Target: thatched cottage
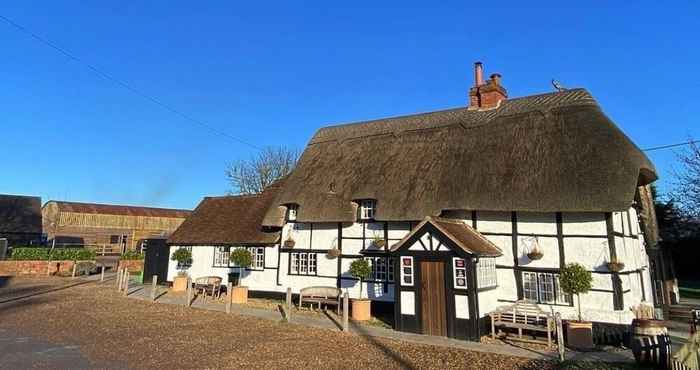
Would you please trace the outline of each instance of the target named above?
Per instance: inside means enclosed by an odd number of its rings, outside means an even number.
[[[282,292],[291,287],[295,293],[306,286],[335,286],[348,291],[353,298],[360,294],[359,282],[348,273],[350,262],[362,257],[372,264],[372,278],[362,283],[374,306],[393,306],[396,329],[462,338],[478,338],[487,313],[499,306],[525,298],[571,318],[575,312],[574,301],[558,288],[558,270],[569,262],[578,262],[594,273],[593,289],[582,298],[585,319],[613,323],[629,323],[633,317],[628,307],[655,299],[647,249],[656,245],[655,219],[648,187],[657,177],[655,167],[638,147],[607,117],[588,90],[574,89],[510,99],[497,74],[484,81],[481,63],[476,63],[474,86],[470,89],[468,106],[440,111],[321,128],[310,140],[295,170],[280,183],[259,195],[206,199],[170,239],[171,252],[181,246],[192,247],[193,263],[190,269],[192,277],[214,274],[229,278],[228,252],[234,247],[250,247],[255,263],[241,277],[251,291]],[[607,262],[624,262],[622,271],[610,271]],[[176,274],[175,262],[171,262],[169,280]]]

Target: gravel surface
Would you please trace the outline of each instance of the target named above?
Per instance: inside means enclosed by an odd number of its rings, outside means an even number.
[[[99,288],[93,283],[56,290],[20,300],[7,302],[8,297],[20,291],[25,293],[35,286],[47,287],[70,283],[70,279],[13,279],[0,286],[0,312],[0,328],[36,337],[54,343],[71,343],[79,346],[82,353],[95,364],[116,361],[134,369],[213,368],[283,368],[288,369],[311,368],[391,368],[538,369],[543,370],[556,368],[552,363],[493,354],[472,352],[459,349],[414,344],[385,339],[369,338],[339,332],[253,318],[130,299],[120,296],[108,282],[106,288]]]

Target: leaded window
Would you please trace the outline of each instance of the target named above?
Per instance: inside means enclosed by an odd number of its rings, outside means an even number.
[[[213,267],[229,267],[230,247],[215,247],[214,250],[213,263]]]
[[[478,288],[491,288],[497,286],[497,281],[496,258],[480,258],[477,264],[477,272]]]
[[[315,253],[301,252],[290,253],[290,274],[299,275],[317,275],[317,256]]]
[[[571,296],[562,291],[559,282],[559,275],[554,273],[542,272],[523,272],[522,275],[523,298],[530,301],[545,304],[570,304],[571,300]]]

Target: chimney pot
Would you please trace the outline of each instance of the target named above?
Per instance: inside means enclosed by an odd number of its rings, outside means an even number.
[[[500,81],[502,76],[498,73],[495,73],[491,75],[490,78],[493,82],[495,85],[499,85],[500,87]]]
[[[474,66],[475,78],[475,87],[478,87],[484,84],[483,77],[483,64],[480,62],[475,62]]]

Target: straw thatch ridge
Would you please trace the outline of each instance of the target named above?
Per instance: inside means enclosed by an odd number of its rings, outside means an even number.
[[[455,220],[436,217],[428,216],[400,241],[391,247],[391,252],[395,252],[405,246],[408,241],[414,239],[414,236],[421,236],[423,232],[423,227],[427,224],[434,226],[441,234],[453,242],[458,247],[467,253],[482,257],[497,257],[502,255],[501,249],[492,242],[470,226],[459,220]]]
[[[280,227],[285,204],[295,203],[299,205],[297,219],[301,222],[352,222],[356,220],[355,201],[359,199],[375,199],[377,207],[375,219],[380,221],[421,219],[450,209],[551,212],[556,211],[602,211],[625,210],[632,204],[637,186],[656,180],[656,171],[650,160],[609,120],[586,89],[570,90],[503,101],[498,108],[486,110],[463,108],[322,128],[314,136],[264,220],[264,225]]]
[[[158,217],[169,218],[185,218],[189,216],[191,212],[190,210],[137,206],[90,203],[59,201],[50,200],[44,207],[46,207],[50,204],[55,204],[57,212],[64,212],[90,214],[100,214],[107,215],[128,216]]]
[[[175,245],[198,246],[213,246],[246,245],[273,244],[279,241],[280,235],[279,229],[272,230],[262,226],[262,220],[266,212],[270,207],[279,189],[278,185],[272,185],[260,194],[213,197],[204,198],[190,216],[183,223],[168,239],[168,244]]]

